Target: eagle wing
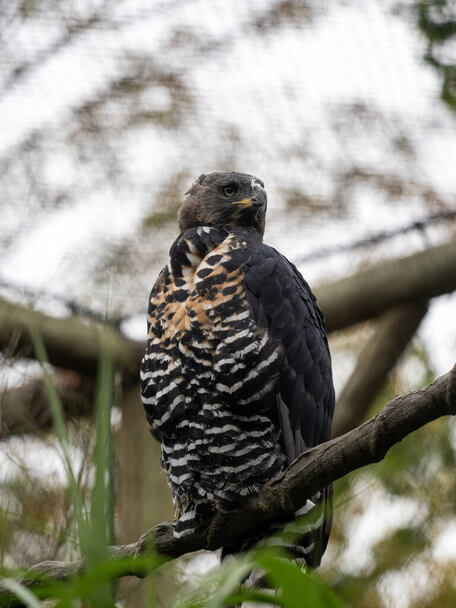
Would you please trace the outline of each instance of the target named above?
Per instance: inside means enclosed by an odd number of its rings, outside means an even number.
[[[258,328],[266,329],[271,340],[282,345],[284,353],[275,396],[276,408],[271,414],[280,431],[280,441],[288,464],[307,449],[329,439],[335,400],[330,355],[324,327],[323,315],[309,286],[295,266],[274,249],[262,243],[253,253],[245,269],[245,287],[248,300]],[[304,533],[289,550],[311,567],[318,567],[328,541],[332,519],[332,487],[328,486],[306,503],[297,515],[309,513],[302,529]],[[315,505],[320,505],[319,509],[310,509]]]
[[[271,339],[283,344],[284,356],[276,396],[278,421],[282,431],[282,444],[288,463],[305,450],[329,439],[334,406],[334,392],[329,351],[323,323],[323,316],[307,283],[293,264],[271,247],[261,244],[252,254],[245,270],[245,286],[248,300],[258,327],[267,329]]]

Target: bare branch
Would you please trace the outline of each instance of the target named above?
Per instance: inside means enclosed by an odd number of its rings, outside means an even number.
[[[376,326],[375,335],[369,340],[358,356],[356,367],[344,387],[338,398],[333,422],[332,435],[336,437],[352,429],[365,418],[371,405],[382,388],[388,375],[392,370],[418,328],[428,309],[428,301],[417,301],[408,303],[395,307],[383,315],[379,320]]]
[[[318,302],[325,314],[327,331],[332,332],[377,316],[394,306],[408,301],[428,299],[456,290],[456,239],[448,243],[427,249],[409,256],[382,262],[358,272],[351,276],[327,284],[315,289]]]
[[[323,487],[356,469],[381,460],[392,446],[425,424],[439,417],[456,414],[456,364],[453,369],[425,388],[395,397],[375,416],[352,431],[309,450],[296,459],[285,471],[263,487],[259,494],[247,500],[242,508],[228,512],[218,512],[194,532],[181,538],[174,538],[174,522],[166,522],[158,525],[144,534],[134,543],[112,547],[111,552],[114,559],[144,555],[153,545],[158,553],[173,558],[201,549],[214,550],[222,546],[233,544],[236,540],[269,521],[293,515],[305,501]],[[62,581],[83,569],[83,562],[48,562],[38,563],[29,570],[29,577],[43,574]],[[121,575],[141,576],[130,564]],[[36,584],[36,579],[26,577],[25,582],[30,585]]]
[[[14,350],[14,354],[34,358],[29,329],[32,326],[38,329],[44,340],[50,362],[55,366],[74,370],[84,374],[95,375],[102,347],[109,350],[118,369],[128,375],[137,376],[140,360],[143,354],[144,345],[130,340],[109,326],[97,324],[77,317],[57,319],[0,299],[0,349]]]

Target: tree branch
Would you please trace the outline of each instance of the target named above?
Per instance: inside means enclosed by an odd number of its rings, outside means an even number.
[[[31,343],[29,329],[34,326],[43,337],[50,362],[55,366],[72,370],[89,375],[95,375],[102,348],[109,350],[117,369],[128,375],[137,376],[140,362],[145,346],[127,338],[108,325],[101,325],[76,317],[57,319],[9,302],[0,298],[0,349],[9,353],[35,359]]]
[[[233,544],[236,540],[269,521],[285,517],[290,517],[305,503],[306,499],[328,484],[363,466],[382,460],[390,448],[412,432],[438,417],[456,414],[456,364],[453,369],[425,388],[395,397],[375,416],[352,431],[309,450],[296,459],[285,471],[263,487],[257,495],[248,499],[243,507],[229,512],[218,512],[194,532],[181,538],[174,538],[174,522],[166,522],[158,525],[144,534],[134,543],[112,547],[111,552],[114,559],[145,554],[150,546],[154,546],[158,553],[173,558],[201,549],[214,550],[222,546]],[[38,563],[29,570],[29,577],[41,574],[60,580],[64,580],[83,569],[83,562],[48,562]],[[130,565],[121,575],[141,575]],[[26,577],[25,583],[31,585],[36,584],[36,579]]]
[[[447,243],[427,249],[406,257],[381,262],[356,273],[351,276],[317,287],[315,291],[319,305],[325,314],[327,331],[332,332],[377,316],[394,306],[409,301],[427,299],[454,291],[456,287],[456,240],[454,239]]]
[[[370,407],[382,388],[388,375],[392,370],[418,328],[428,309],[428,301],[417,301],[403,304],[388,311],[377,322],[374,336],[367,343],[358,355],[356,366],[344,387],[337,400],[331,436],[336,437],[352,429],[365,418]]]
[[[327,332],[336,331],[378,315],[398,304],[419,299],[427,299],[456,290],[456,239],[449,242],[406,257],[379,263],[346,278],[317,287],[315,291],[320,306],[325,313]],[[118,370],[136,377],[144,350],[144,344],[130,340],[109,326],[104,326],[76,317],[57,319],[6,301],[0,298],[0,348],[25,357],[35,357],[30,343],[29,326],[34,326],[39,330],[45,343],[49,359],[53,365],[90,375],[95,375],[102,342],[110,351]]]

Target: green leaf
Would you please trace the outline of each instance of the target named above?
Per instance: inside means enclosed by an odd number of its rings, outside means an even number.
[[[112,467],[111,424],[110,420],[113,395],[113,369],[112,362],[107,354],[103,353],[100,359],[97,380],[96,417],[95,421],[96,441],[94,454],[95,476],[95,481],[91,496],[90,522],[85,531],[86,535],[83,539],[82,549],[88,568],[97,563],[104,560],[108,557],[107,546],[113,543],[113,502],[112,479]]]
[[[251,559],[249,555],[244,555],[224,561],[215,572],[206,576],[197,589],[194,589],[181,598],[177,605],[177,608],[195,608],[204,606],[206,608],[218,608],[225,607],[227,598],[238,592],[238,587],[251,570],[253,566]]]
[[[266,571],[266,576],[274,588],[282,591],[283,606],[287,608],[341,608],[343,604],[332,591],[315,574],[305,571],[293,560],[284,554],[269,550],[259,550],[255,557],[255,563]]]
[[[151,572],[168,560],[155,554],[138,557],[127,557],[119,559],[108,559],[97,564],[89,570],[66,581],[57,583],[50,581],[48,586],[43,591],[47,597],[52,597],[59,600],[57,607],[73,606],[72,602],[77,599],[90,599],[94,608],[103,605],[110,606],[114,605],[108,584],[124,575],[136,573],[142,577]]]
[[[250,562],[243,559],[239,560],[235,560],[224,569],[222,578],[215,593],[205,604],[206,608],[223,608],[225,605],[225,599],[238,588],[240,584],[249,573],[252,566]]]
[[[1,579],[1,586],[8,590],[12,593],[28,608],[42,608],[43,604],[27,587],[15,580],[10,578]]]
[[[98,366],[95,429],[96,442],[94,454],[95,476],[95,481],[91,496],[90,520],[85,529],[85,535],[81,537],[82,551],[89,570],[99,563],[108,558],[108,546],[114,542],[113,533],[113,510],[111,429],[111,408],[113,397],[113,368],[112,361],[106,351],[102,351]],[[115,582],[113,585],[101,584],[92,588],[90,595],[92,605],[98,608],[107,608],[113,605],[115,593]]]

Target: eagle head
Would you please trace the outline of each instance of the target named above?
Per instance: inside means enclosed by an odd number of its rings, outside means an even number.
[[[179,227],[182,232],[189,228],[201,225],[208,225],[253,228],[263,235],[265,227],[265,216],[267,205],[267,198],[263,181],[251,175],[235,172],[224,173],[216,172],[206,175],[202,173],[187,192],[185,200],[179,211]]]

